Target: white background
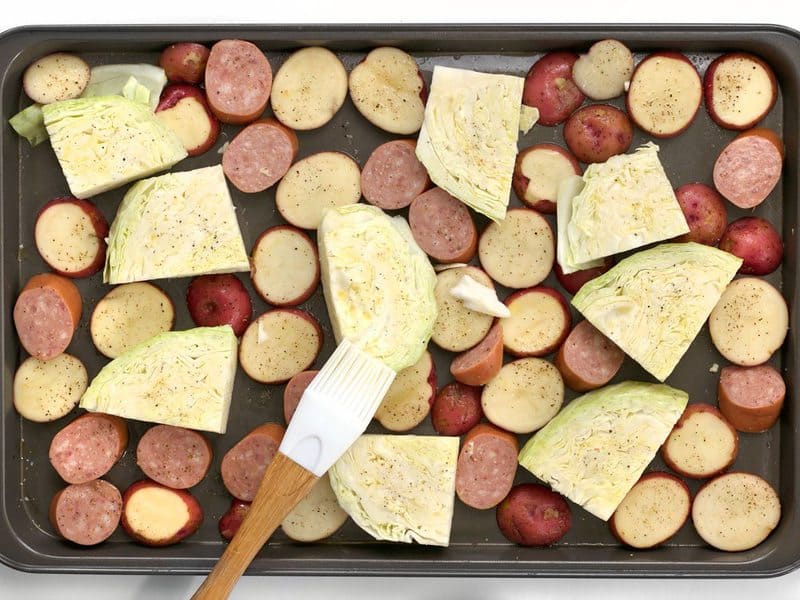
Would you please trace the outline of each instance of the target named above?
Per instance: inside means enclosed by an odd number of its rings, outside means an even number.
[[[595,22],[682,23],[776,23],[800,29],[800,9],[796,0],[775,2],[760,0],[752,2],[705,0],[637,0],[590,0],[586,2],[558,0],[454,0],[439,2],[432,0],[374,0],[368,4],[357,0],[256,0],[183,3],[176,0],[113,0],[101,3],[77,2],[70,0],[7,0],[0,12],[0,30],[27,24],[106,24],[331,23],[514,22],[547,23]],[[800,598],[800,570],[782,578],[754,580],[673,580],[465,579],[407,578],[400,579],[343,577],[339,578],[244,577],[232,595],[233,599],[268,598],[272,600],[311,598],[362,600],[406,598],[457,598],[461,600],[534,598],[538,600],[582,598],[599,600],[642,597],[646,600],[737,598],[784,600]],[[170,576],[36,575],[16,572],[0,564],[0,600],[23,598],[27,600],[49,599],[68,600],[143,599],[152,600],[188,598],[200,583],[201,577]]]

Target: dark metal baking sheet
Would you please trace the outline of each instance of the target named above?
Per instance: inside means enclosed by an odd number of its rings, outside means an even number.
[[[23,421],[12,407],[12,373],[24,357],[13,328],[12,306],[22,284],[34,273],[46,270],[33,244],[33,219],[44,202],[68,190],[48,143],[32,149],[7,126],[8,118],[29,103],[21,91],[21,71],[36,57],[58,49],[80,53],[92,64],[144,61],[155,64],[160,50],[169,43],[182,40],[210,43],[225,38],[249,39],[266,51],[274,70],[293,48],[320,44],[335,50],[350,69],[371,47],[394,44],[415,55],[428,81],[435,64],[523,75],[538,56],[550,49],[584,50],[592,42],[609,36],[620,39],[640,54],[656,49],[677,49],[687,54],[701,70],[720,52],[737,49],[759,54],[773,66],[780,83],[780,97],[764,124],[782,132],[786,145],[786,169],[777,190],[754,212],[771,220],[783,232],[787,259],[770,280],[781,287],[790,305],[791,334],[773,361],[787,378],[788,397],[780,422],[765,434],[741,434],[741,451],[733,468],[760,473],[778,490],[784,511],[779,526],[765,542],[750,551],[723,554],[700,541],[689,521],[667,545],[651,551],[633,551],[616,543],[605,523],[572,504],[573,529],[553,548],[524,548],[506,542],[495,525],[494,511],[476,511],[457,502],[449,549],[375,542],[350,522],[326,542],[307,545],[291,542],[279,531],[255,559],[249,574],[529,576],[612,576],[747,577],[779,575],[800,566],[797,439],[800,416],[794,402],[794,383],[799,372],[794,327],[797,322],[798,118],[800,99],[800,33],[773,25],[508,25],[248,26],[185,26],[25,27],[0,35],[0,104],[3,128],[0,161],[2,260],[0,264],[2,387],[0,443],[0,560],[17,569],[42,572],[207,573],[224,548],[216,524],[230,502],[218,472],[223,453],[257,422],[281,421],[282,386],[263,386],[238,373],[227,435],[210,435],[216,454],[208,477],[193,490],[206,514],[199,532],[175,546],[155,549],[133,544],[121,530],[96,548],[80,548],[58,539],[49,524],[46,511],[52,494],[63,484],[48,463],[47,450],[51,436],[76,414],[47,425]],[[668,176],[675,186],[692,181],[710,182],[713,160],[734,133],[716,128],[702,107],[689,131],[676,138],[658,142]],[[316,132],[300,132],[300,157],[322,150],[343,150],[363,165],[372,149],[392,137],[368,124],[348,101],[332,122]],[[667,383],[689,391],[691,401],[715,402],[717,375],[709,370],[714,363],[723,364],[704,329]],[[246,243],[250,248],[259,233],[280,219],[274,207],[274,190],[248,196],[232,189]],[[105,362],[91,344],[87,323],[91,308],[107,289],[97,276],[77,281],[84,298],[84,316],[69,351],[81,358],[93,376]],[[107,477],[122,489],[142,476],[135,464],[135,444],[148,424],[130,421],[131,439],[126,454]],[[188,279],[160,282],[177,305],[177,329],[191,327],[184,300]],[[317,365],[332,351],[333,343],[320,288],[304,306],[322,321],[326,341]],[[186,170],[219,162],[218,148],[238,130],[227,125],[214,150],[179,163],[174,170]],[[542,140],[562,143],[561,128],[536,127],[520,140],[520,148]],[[111,222],[125,188],[93,198]],[[616,379],[652,379],[629,359]],[[440,386],[448,380],[449,357],[436,350]],[[253,293],[255,315],[269,307]],[[729,220],[745,214],[729,205]],[[519,468],[518,482],[535,479]],[[432,433],[428,421],[414,432]],[[648,139],[637,129],[634,145]],[[657,457],[651,469],[665,468]]]

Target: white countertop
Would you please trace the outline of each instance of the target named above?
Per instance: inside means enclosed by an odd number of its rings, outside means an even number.
[[[596,0],[566,2],[534,0],[466,0],[438,2],[431,0],[378,1],[368,5],[358,0],[304,0],[300,2],[176,2],[149,0],[98,2],[77,2],[73,0],[40,0],[34,3],[9,1],[0,12],[0,30],[27,24],[120,24],[289,23],[312,22],[316,23],[527,22],[551,23],[564,22],[612,23],[617,22],[697,22],[777,23],[800,29],[800,9],[795,1],[725,2],[717,0],[666,0],[658,3],[651,0],[605,2]],[[752,580],[725,580],[517,579],[371,578],[243,577],[231,598],[237,599],[264,598],[274,600],[323,597],[330,599],[364,600],[405,598],[514,599],[521,598],[614,600],[643,597],[647,600],[737,598],[792,600],[800,598],[800,571],[779,578]],[[0,564],[0,599],[38,600],[135,599],[160,600],[189,598],[201,581],[201,577],[165,576],[48,575],[20,573]]]

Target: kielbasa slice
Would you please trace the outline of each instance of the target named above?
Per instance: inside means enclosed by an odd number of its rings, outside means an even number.
[[[52,525],[61,536],[70,541],[83,546],[95,545],[104,541],[113,534],[119,524],[122,512],[122,498],[118,489],[110,483],[99,479],[83,483],[70,485],[55,494],[50,504],[49,517]]]
[[[518,451],[517,438],[512,434],[489,424],[479,424],[467,433],[459,454],[456,473],[456,492],[461,501],[475,509],[486,509],[494,507],[504,499],[512,487],[516,472]]]
[[[211,49],[206,66],[205,75],[205,87],[210,108],[216,117],[224,123],[235,124],[243,124],[253,121],[261,115],[266,107],[271,91],[273,75],[271,67],[263,52],[256,46],[250,42],[242,40],[223,40],[216,43]]]
[[[52,439],[49,450],[49,458],[52,465],[65,482],[73,484],[84,483],[104,476],[121,457],[128,443],[128,430],[125,421],[117,416],[100,413],[84,413],[60,430]]]
[[[478,237],[476,227],[471,217],[467,206],[440,188],[434,188],[420,195],[412,201],[409,211],[409,223],[413,236],[420,247],[424,251],[432,258],[443,263],[468,262],[476,253]]]
[[[283,401],[283,405],[284,417],[287,424],[289,423],[306,389],[319,371],[317,370],[309,370],[297,374],[288,381],[284,390]]]
[[[282,440],[285,431],[283,427],[275,423],[266,423],[256,428],[247,434],[224,455],[221,465],[221,472],[224,485],[231,495],[241,500],[249,502],[254,499],[257,491],[267,467],[276,453]]]
[[[744,209],[755,207],[764,201],[777,184],[780,178],[782,169],[782,144],[774,133],[768,130],[752,130],[737,137],[725,147],[717,159],[713,171],[713,182],[718,191],[733,204]]]
[[[749,367],[737,366],[728,366],[721,369],[718,390],[719,407],[721,412],[736,429],[743,432],[760,432],[769,429],[778,419],[785,399],[786,385],[780,373],[769,364]]]
[[[80,320],[82,308],[82,301],[77,287],[70,279],[50,273],[35,275],[26,283],[15,304],[13,316],[15,325],[21,344],[30,355],[41,360],[48,360],[64,352],[69,345]]]
[[[394,210],[404,208],[410,205],[414,199],[425,191],[430,183],[426,168],[417,158],[415,153],[416,141],[403,139],[391,141],[378,146],[369,157],[361,173],[361,188],[363,196],[368,202],[385,210]]]
[[[137,464],[147,477],[167,487],[178,489],[186,489],[197,485],[205,476],[210,466],[213,455],[211,446],[208,441],[202,434],[185,428],[166,425],[157,425],[147,430],[138,442],[136,456]]]
[[[583,392],[601,387],[609,382],[619,370],[624,360],[624,353],[610,340],[598,330],[589,321],[583,320],[575,326],[559,349],[554,362],[561,374],[566,385],[574,391]]]
[[[454,378],[461,383],[472,386],[481,386],[489,382],[501,369],[503,356],[503,343],[502,328],[499,322],[494,324],[482,341],[472,348],[456,356],[451,364],[450,371]]]
[[[223,154],[222,165],[224,173],[235,187],[244,193],[254,193],[264,191],[279,181],[288,171],[298,152],[298,139],[294,132],[273,119],[265,119],[247,126],[234,137]]]

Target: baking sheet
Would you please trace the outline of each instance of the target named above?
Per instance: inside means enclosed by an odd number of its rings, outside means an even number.
[[[677,49],[687,54],[701,71],[720,52],[733,49],[754,52],[767,60],[776,72],[782,92],[764,124],[784,134],[787,160],[783,179],[769,199],[754,212],[775,224],[783,233],[787,260],[768,280],[781,286],[790,306],[791,326],[796,322],[797,219],[798,123],[796,111],[800,70],[800,38],[794,31],[770,26],[502,26],[339,26],[29,28],[13,30],[0,38],[0,64],[6,65],[0,83],[3,122],[29,103],[20,90],[21,72],[34,58],[55,50],[77,51],[93,65],[120,62],[155,62],[165,45],[182,40],[210,43],[225,38],[249,39],[265,49],[274,71],[293,48],[321,43],[336,51],[349,69],[376,45],[396,45],[414,54],[428,82],[434,64],[522,75],[542,52],[555,49],[583,50],[599,38],[616,37],[639,53],[660,49]],[[49,441],[75,414],[48,425],[22,421],[13,408],[11,389],[14,371],[23,358],[11,320],[13,301],[30,275],[46,270],[33,244],[33,219],[45,201],[69,191],[48,143],[32,149],[5,124],[0,152],[2,258],[0,272],[3,311],[2,329],[3,393],[0,434],[2,560],[13,567],[34,571],[175,573],[207,573],[225,546],[217,531],[217,521],[230,503],[218,471],[223,454],[257,423],[282,420],[282,386],[263,386],[238,373],[227,435],[209,435],[216,453],[208,477],[192,491],[204,508],[205,518],[199,532],[173,547],[154,549],[135,544],[120,530],[100,547],[80,548],[58,539],[46,518],[51,495],[63,485],[46,458]],[[618,544],[604,523],[572,504],[573,529],[551,548],[523,548],[507,542],[496,527],[493,511],[476,511],[456,502],[451,546],[447,549],[375,542],[350,521],[328,541],[309,545],[293,543],[279,531],[255,559],[249,574],[469,575],[746,576],[776,575],[795,568],[800,561],[795,503],[799,479],[795,450],[798,420],[793,391],[797,363],[792,335],[774,361],[787,379],[787,401],[779,424],[763,434],[740,434],[740,454],[733,468],[760,473],[778,490],[784,508],[781,523],[767,541],[752,550],[736,554],[718,552],[704,545],[688,522],[666,546],[650,551],[633,551]],[[702,107],[689,130],[675,139],[658,141],[667,174],[675,186],[695,181],[710,183],[713,160],[735,133],[718,129]],[[325,149],[348,152],[362,167],[373,148],[394,137],[370,125],[348,101],[332,122],[314,132],[299,132],[300,158]],[[690,401],[715,402],[717,375],[708,370],[714,363],[725,364],[711,344],[705,328],[667,383],[690,392]],[[244,195],[230,186],[248,249],[262,230],[281,221],[274,206],[274,188],[262,194]],[[69,351],[83,360],[92,376],[106,362],[92,346],[88,330],[89,311],[108,289],[97,276],[76,281],[84,297],[84,316]],[[135,445],[148,424],[129,421],[131,437],[126,454],[106,478],[123,490],[142,475],[135,465]],[[159,283],[177,305],[176,330],[193,326],[185,307],[187,279]],[[334,347],[320,288],[303,306],[321,321],[326,342],[315,366],[319,367]],[[202,156],[180,162],[173,170],[187,170],[220,162],[216,150],[240,129],[226,125],[214,149]],[[545,140],[563,144],[561,128],[536,127],[520,140],[520,148]],[[110,221],[126,187],[93,198]],[[449,355],[433,348],[440,386],[449,381]],[[615,380],[651,378],[629,358]],[[252,295],[255,316],[269,308],[254,292],[246,275],[242,278]],[[535,481],[527,471],[519,468],[517,481]],[[746,214],[729,205],[729,221]],[[433,433],[428,420],[415,433]],[[649,139],[637,130],[634,145]],[[658,457],[650,468],[664,469]],[[545,283],[559,287],[552,275]],[[501,299],[509,291],[499,287]]]

